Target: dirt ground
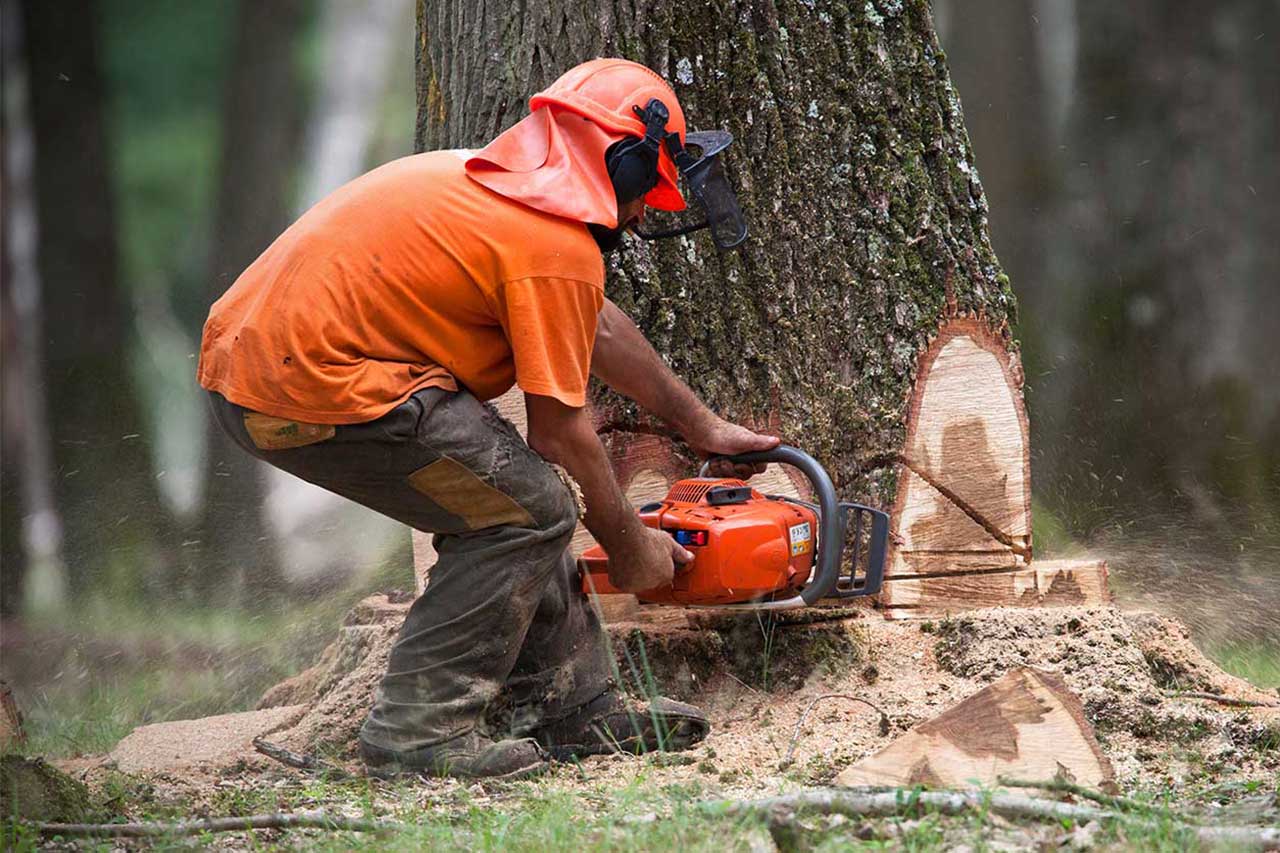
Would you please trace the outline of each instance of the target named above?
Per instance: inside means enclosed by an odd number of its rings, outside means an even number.
[[[754,615],[722,616],[695,611],[665,610],[611,626],[609,633],[624,681],[649,683],[667,695],[698,703],[714,721],[709,739],[690,753],[642,758],[609,756],[557,768],[543,788],[581,792],[630,785],[639,778],[662,787],[695,782],[711,795],[742,799],[828,784],[841,769],[1020,665],[1056,671],[1079,697],[1123,791],[1129,794],[1225,783],[1274,785],[1280,774],[1280,707],[1236,707],[1176,694],[1192,690],[1259,702],[1280,702],[1278,691],[1264,691],[1221,671],[1197,650],[1180,624],[1152,613],[1101,607],[976,611],[940,621],[885,622],[873,611],[841,611],[821,622],[771,624]],[[64,762],[64,767],[92,785],[125,773],[159,798],[184,802],[187,813],[215,812],[226,789],[271,788],[303,775],[255,752],[251,742],[256,735],[300,753],[313,753],[359,774],[352,745],[406,604],[375,596],[356,606],[316,666],[268,692],[259,711],[139,728],[107,756]],[[423,803],[448,797],[463,785],[444,780],[421,783]],[[485,786],[472,785],[471,795],[485,797]]]

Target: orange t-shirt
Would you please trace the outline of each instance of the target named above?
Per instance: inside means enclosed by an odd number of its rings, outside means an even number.
[[[213,306],[205,326],[198,373],[199,384],[242,406],[270,415],[315,423],[359,423],[380,417],[423,386],[464,387],[482,400],[497,397],[516,383],[525,392],[553,397],[571,406],[583,406],[598,313],[603,303],[603,256],[583,223],[543,213],[496,194],[466,176],[463,152],[440,151],[405,157],[385,165],[345,185],[310,209],[266,250]]]

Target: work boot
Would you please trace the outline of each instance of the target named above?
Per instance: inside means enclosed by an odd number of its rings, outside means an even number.
[[[539,743],[557,760],[567,760],[591,755],[624,752],[678,751],[690,748],[705,738],[710,728],[709,719],[694,706],[662,697],[645,702],[611,690],[559,720],[549,723],[532,733]]]
[[[359,745],[368,776],[388,780],[403,775],[418,775],[427,777],[482,778],[512,780],[538,775],[549,769],[548,757],[535,740],[530,738],[494,741],[473,732],[438,744],[409,751],[396,751],[373,745],[360,738]]]

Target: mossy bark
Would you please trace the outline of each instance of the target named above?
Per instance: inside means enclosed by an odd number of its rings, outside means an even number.
[[[10,754],[0,757],[0,818],[14,818],[31,821],[75,821],[96,817],[96,811],[91,804],[86,786],[39,759],[30,759]]]
[[[480,146],[525,114],[527,99],[575,63],[600,55],[621,55],[648,65],[671,81],[693,127],[728,127],[737,139],[727,158],[752,230],[743,249],[718,255],[703,234],[652,245],[632,241],[609,262],[608,295],[633,317],[675,370],[723,416],[775,431],[813,453],[827,466],[842,493],[888,507],[896,492],[895,460],[904,443],[908,399],[920,355],[947,316],[979,314],[1008,342],[1016,301],[988,239],[986,205],[956,96],[925,0],[882,0],[853,4],[812,0],[717,0],[696,5],[552,0],[516,5],[486,0],[419,1],[417,60],[419,149]],[[656,430],[631,405],[597,390],[594,401],[611,433]]]

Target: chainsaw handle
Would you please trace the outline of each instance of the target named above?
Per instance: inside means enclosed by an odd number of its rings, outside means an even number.
[[[780,463],[789,465],[800,471],[810,481],[819,509],[819,521],[817,535],[816,571],[813,578],[800,592],[796,599],[772,603],[777,605],[804,606],[814,604],[834,591],[840,579],[840,562],[842,553],[844,528],[839,502],[832,482],[828,474],[814,458],[797,448],[784,444],[771,450],[750,452],[724,457],[713,457],[704,462],[698,476],[707,477],[712,459],[724,458],[734,463],[752,464],[759,463]]]

